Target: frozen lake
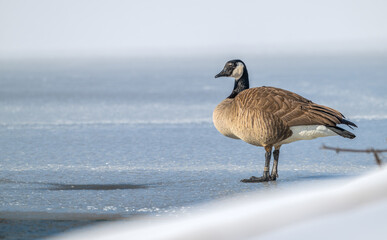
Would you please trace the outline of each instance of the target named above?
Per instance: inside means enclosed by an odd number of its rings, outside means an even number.
[[[159,215],[163,214],[176,215],[200,203],[253,191],[279,191],[300,182],[308,182],[359,175],[376,167],[372,155],[350,154],[338,154],[334,152],[321,150],[322,144],[351,148],[385,148],[387,133],[387,56],[323,57],[279,57],[244,58],[250,77],[250,86],[275,86],[296,92],[317,103],[335,108],[360,127],[352,131],[358,136],[353,140],[333,137],[294,143],[281,148],[278,182],[272,183],[248,184],[238,182],[244,178],[261,174],[264,163],[264,150],[223,136],[212,125],[212,112],[216,105],[230,94],[233,84],[233,79],[214,79],[214,75],[220,71],[228,58],[192,59],[145,59],[26,61],[9,61],[0,63],[0,218],[7,219],[0,229],[1,235],[12,239],[12,234],[29,229],[34,232],[34,220],[39,220],[41,235],[23,235],[24,238],[37,238],[89,223],[99,219],[112,219],[143,214]],[[47,226],[42,220],[68,220],[68,224]]]

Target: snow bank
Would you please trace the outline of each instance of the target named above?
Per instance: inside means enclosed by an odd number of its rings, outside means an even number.
[[[255,193],[226,200],[212,203],[206,206],[198,207],[189,214],[178,217],[144,218],[136,221],[108,223],[58,236],[53,239],[160,239],[183,239],[187,240],[206,239],[309,239],[335,238],[358,239],[366,237],[376,239],[384,239],[387,234],[386,221],[387,211],[387,168],[383,168],[363,176],[344,181],[342,180],[334,181],[324,185],[304,185],[282,192],[269,193],[265,192]]]

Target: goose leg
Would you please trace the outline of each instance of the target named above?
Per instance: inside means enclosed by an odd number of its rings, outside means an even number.
[[[272,180],[270,177],[269,172],[271,156],[271,151],[272,147],[265,147],[266,152],[265,155],[265,165],[262,177],[257,177],[253,176],[248,179],[243,179],[240,181],[246,183],[251,182],[266,182]]]
[[[279,148],[273,151],[273,155],[274,159],[273,162],[273,166],[270,178],[274,181],[275,180],[278,178],[278,168],[279,152]]]

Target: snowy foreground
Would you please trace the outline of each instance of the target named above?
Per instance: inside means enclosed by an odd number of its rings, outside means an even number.
[[[188,214],[183,214],[178,217],[143,218],[136,220],[108,223],[72,232],[55,237],[53,239],[166,239],[250,239],[341,239],[386,239],[387,233],[387,168],[385,167],[365,175],[348,180],[336,180],[324,185],[299,185],[295,188],[280,192],[265,192],[255,193],[217,202],[203,206],[199,206]]]

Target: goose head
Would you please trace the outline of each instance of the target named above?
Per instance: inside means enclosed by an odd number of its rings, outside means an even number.
[[[235,60],[231,60],[226,63],[222,71],[215,76],[215,78],[222,77],[234,77],[235,79],[234,87],[232,92],[228,98],[234,98],[241,92],[249,88],[249,79],[247,69],[245,65],[241,60],[237,59]]]
[[[222,71],[215,76],[215,78],[222,77],[233,77],[236,79],[234,80],[238,80],[245,74],[243,73],[247,73],[246,67],[244,63],[241,60],[237,59],[235,60],[231,60],[226,63]]]

